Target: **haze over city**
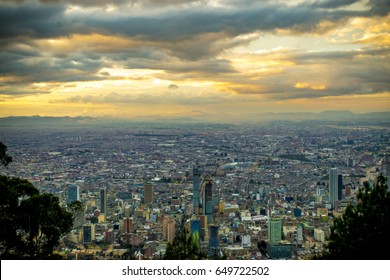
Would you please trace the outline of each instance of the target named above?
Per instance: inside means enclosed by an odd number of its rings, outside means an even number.
[[[254,114],[268,112],[321,112],[329,110],[346,110],[356,113],[389,111],[389,43],[390,3],[382,0],[358,1],[353,0],[335,1],[235,1],[201,0],[197,1],[125,0],[108,1],[2,0],[0,4],[0,117],[17,116],[84,116],[134,119],[147,116],[180,117],[194,117],[207,114],[208,118],[220,121],[244,118]]]

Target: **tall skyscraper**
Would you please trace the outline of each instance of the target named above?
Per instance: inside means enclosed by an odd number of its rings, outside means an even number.
[[[343,176],[342,174],[338,174],[338,199],[339,201],[342,200],[342,196],[343,182]]]
[[[93,224],[85,224],[83,227],[83,243],[91,243],[94,239],[95,241],[95,225]]]
[[[100,191],[100,214],[103,215],[104,222],[107,216],[107,192],[106,188],[101,188]]]
[[[199,170],[197,166],[194,166],[193,169],[193,208],[195,213],[198,214],[199,212],[199,206],[200,202],[199,197],[200,177],[200,173]]]
[[[201,240],[205,240],[207,233],[208,223],[207,216],[203,215],[201,215],[199,216],[200,226],[200,238]]]
[[[329,171],[329,201],[331,205],[331,209],[334,209],[335,207],[335,203],[337,202],[338,198],[338,175],[337,168],[331,168]]]
[[[321,203],[322,202],[322,198],[323,190],[320,186],[317,186],[315,199],[317,203]]]
[[[297,242],[300,244],[302,244],[304,239],[303,238],[303,224],[299,223],[301,224],[298,224],[297,229]]]
[[[133,229],[133,219],[128,217],[125,217],[123,220],[123,227],[122,232],[125,233],[132,233]]]
[[[213,209],[212,190],[212,180],[208,179],[204,181],[202,189],[202,202],[203,214],[207,216],[208,223],[213,221]]]
[[[219,245],[219,240],[218,236],[219,232],[219,226],[214,225],[210,225],[208,228],[209,232],[209,249],[217,249]]]
[[[172,244],[175,236],[175,219],[171,216],[164,216],[163,223],[163,239]]]
[[[144,186],[144,204],[154,203],[153,202],[153,185],[149,183],[146,183]]]
[[[269,242],[274,243],[280,242],[281,241],[282,223],[280,218],[270,218],[268,224],[269,222],[268,229],[268,236]]]
[[[67,186],[67,203],[69,206],[72,202],[76,201],[79,201],[80,199],[79,188],[80,187],[75,185],[71,184]]]

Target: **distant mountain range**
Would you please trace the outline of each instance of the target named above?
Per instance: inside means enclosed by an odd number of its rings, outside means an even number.
[[[71,125],[69,126],[78,125],[98,123],[100,119],[89,117],[52,117],[30,116],[12,116],[10,117],[0,118],[0,126],[32,126],[37,125],[48,126],[65,125],[63,126]]]
[[[363,120],[372,121],[390,122],[390,112],[381,112],[363,113],[359,114],[348,111],[326,111],[319,113],[302,112],[290,113],[281,113],[267,112],[255,114],[255,113],[236,116],[228,116],[230,115],[219,116],[201,112],[200,110],[195,112],[189,112],[188,116],[173,116],[169,117],[163,116],[152,116],[130,119],[120,119],[105,117],[98,118],[92,117],[53,117],[31,116],[15,116],[0,118],[0,127],[27,126],[57,126],[66,127],[95,125],[104,126],[112,124],[141,123],[175,123],[179,124],[222,123],[258,123],[266,121],[359,121]]]
[[[362,113],[358,114],[347,111],[325,111],[320,113],[303,112],[287,113],[271,113],[273,112],[258,114],[260,115],[251,115],[259,117],[262,120],[293,120],[297,121],[302,120],[322,120],[326,121],[335,120],[341,121],[346,120],[353,120],[372,119],[385,120],[390,121],[390,112],[382,112]]]

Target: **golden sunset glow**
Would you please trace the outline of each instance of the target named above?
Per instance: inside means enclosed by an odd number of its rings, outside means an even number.
[[[242,115],[262,112],[320,112],[326,110],[346,110],[357,112],[390,111],[390,8],[386,1],[246,1],[244,6],[241,1],[125,1],[94,1],[86,0],[42,1],[36,0],[14,1],[0,1],[0,16],[7,25],[0,30],[0,117],[25,115],[60,116],[104,116],[128,118],[151,115],[176,116],[190,116],[204,112],[217,119],[239,119]],[[268,18],[271,10],[275,14]]]
[[[326,86],[324,85],[312,85],[308,83],[304,82],[299,82],[297,83],[296,83],[294,87],[300,89],[306,89],[321,90],[325,90],[326,88]]]

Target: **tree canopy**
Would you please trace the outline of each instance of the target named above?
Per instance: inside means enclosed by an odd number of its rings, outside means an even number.
[[[12,162],[12,157],[7,154],[7,149],[6,145],[4,145],[1,141],[0,144],[0,165],[4,165],[5,167],[9,166],[7,165]]]
[[[187,238],[188,231],[182,228],[175,237],[172,243],[168,243],[165,255],[164,254],[164,259],[169,260],[196,260],[207,259],[207,255],[202,252],[200,252],[200,248],[192,235]]]
[[[60,206],[58,197],[47,193],[40,193],[31,183],[26,180],[18,178],[12,178],[0,175],[0,253],[1,259],[53,259],[58,257],[53,253],[54,249],[59,243],[60,238],[67,234],[72,229],[73,223],[72,213]]]
[[[73,212],[78,211],[81,207],[79,202],[71,205],[71,212],[60,206],[58,197],[47,193],[41,193],[28,180],[0,175],[0,255],[1,259],[52,259],[60,257],[53,252],[55,247],[59,244],[59,239],[71,231],[73,224]],[[6,146],[0,141],[0,165],[7,166],[13,159],[8,155]]]
[[[390,243],[388,239],[390,235],[390,192],[388,192],[387,179],[381,174],[372,188],[366,181],[363,186],[359,191],[357,197],[358,201],[357,205],[349,205],[346,209],[342,216],[335,219],[323,253],[315,258],[322,259],[347,259],[351,260],[358,259],[388,259],[387,253],[390,251]]]

